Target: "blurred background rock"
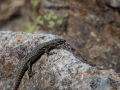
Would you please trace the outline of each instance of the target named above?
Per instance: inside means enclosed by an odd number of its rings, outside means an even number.
[[[107,67],[112,68],[118,72],[120,72],[120,20],[120,0],[0,0],[0,30],[25,31],[23,32],[34,33],[49,33],[61,36],[62,37],[69,41],[76,49],[77,50],[91,62],[95,64],[102,65]]]

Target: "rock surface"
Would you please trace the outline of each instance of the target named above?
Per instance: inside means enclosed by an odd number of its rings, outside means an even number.
[[[81,61],[85,61],[80,57],[79,59],[74,56],[73,54],[66,50],[68,49],[67,47],[64,49],[58,49],[52,50],[57,53],[56,54],[49,56],[43,55],[41,59],[33,65],[33,72],[35,72],[35,73],[29,81],[27,74],[27,72],[24,76],[20,85],[19,90],[120,90],[120,79],[119,75],[112,70],[100,70],[86,63],[85,63]],[[26,54],[34,49],[36,45],[40,44],[59,37],[49,34],[30,34],[22,32],[1,31],[0,31],[0,90],[12,90],[13,85],[15,81],[15,78],[22,63],[22,59]],[[62,47],[65,45],[61,46]]]
[[[1,0],[0,3],[0,21],[6,20],[11,18],[10,17],[16,13],[17,12],[18,13],[19,12],[19,8],[23,6],[25,2],[25,0],[3,0],[5,1]]]

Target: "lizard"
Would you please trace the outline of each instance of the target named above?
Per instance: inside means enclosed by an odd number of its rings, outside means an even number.
[[[31,77],[32,67],[33,64],[39,60],[44,53],[47,53],[45,54],[49,55],[49,52],[53,49],[55,49],[60,45],[66,42],[66,40],[62,39],[54,39],[52,40],[47,42],[39,45],[31,52],[26,55],[23,62],[19,72],[18,73],[17,77],[15,81],[15,83],[13,87],[13,90],[18,90],[19,86],[24,75],[27,70],[28,70],[28,76]]]

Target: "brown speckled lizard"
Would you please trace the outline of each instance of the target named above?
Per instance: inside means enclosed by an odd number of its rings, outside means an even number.
[[[49,52],[53,49],[57,48],[58,46],[59,45],[60,45],[66,42],[65,40],[61,39],[55,39],[50,41],[39,45],[31,52],[24,58],[24,61],[19,72],[18,71],[18,76],[17,77],[14,85],[13,90],[17,90],[18,89],[22,79],[26,71],[28,70],[28,75],[30,78],[32,70],[32,65],[39,60],[39,59],[44,53],[49,54]]]

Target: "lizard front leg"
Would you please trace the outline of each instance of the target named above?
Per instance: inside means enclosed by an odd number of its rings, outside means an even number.
[[[32,65],[30,61],[28,64],[28,72],[29,80],[31,78],[33,74],[32,73]]]
[[[53,51],[48,51],[46,48],[45,53],[47,56],[47,57],[54,54],[58,54]]]

